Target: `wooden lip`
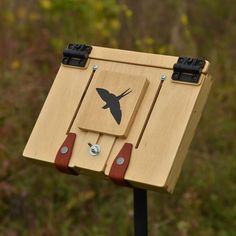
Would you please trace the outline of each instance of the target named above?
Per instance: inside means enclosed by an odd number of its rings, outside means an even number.
[[[89,58],[93,59],[97,59],[105,61],[109,61],[121,63],[140,65],[140,66],[155,67],[166,69],[170,69],[173,70],[173,66],[177,61],[179,57],[166,55],[156,54],[150,53],[138,52],[126,50],[110,48],[101,47],[97,46],[93,46],[93,50],[91,52],[89,56]],[[206,60],[205,61],[205,65],[202,71],[203,74],[207,74],[209,67],[210,63]]]

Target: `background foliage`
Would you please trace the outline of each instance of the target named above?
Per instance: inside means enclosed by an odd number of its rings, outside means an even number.
[[[0,162],[0,235],[6,236],[31,235],[49,236],[60,235],[100,236],[107,235],[133,235],[132,223],[132,194],[130,190],[117,187],[106,182],[82,176],[78,178],[60,175],[52,168],[36,166],[25,161],[20,156],[58,69],[63,48],[70,42],[83,42],[89,44],[165,54],[197,56],[208,59],[212,64],[212,72],[215,82],[202,118],[174,194],[172,196],[149,192],[149,227],[150,235],[209,236],[234,236],[236,231],[236,160],[235,156],[236,138],[236,107],[235,103],[236,95],[235,59],[236,55],[235,41],[236,35],[236,2],[229,0],[214,0],[169,0],[163,1],[149,0],[143,1],[119,0],[37,0],[0,0],[0,7]]]

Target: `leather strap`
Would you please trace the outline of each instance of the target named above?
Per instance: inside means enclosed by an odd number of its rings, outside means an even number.
[[[64,173],[70,174],[73,175],[78,175],[78,174],[75,170],[68,166],[72,153],[74,145],[75,140],[76,138],[76,134],[74,133],[68,133],[68,134],[65,140],[59,149],[56,156],[55,161],[54,163],[57,169]]]
[[[115,183],[119,185],[126,186],[130,186],[130,185],[124,178],[126,171],[129,165],[130,160],[133,146],[131,143],[125,143],[120,151],[113,162],[109,174],[109,178]]]

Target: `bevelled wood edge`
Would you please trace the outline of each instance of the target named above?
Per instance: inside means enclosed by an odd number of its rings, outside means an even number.
[[[93,46],[93,50],[91,52],[89,56],[89,58],[102,60],[107,61],[119,62],[124,63],[130,64],[141,65],[149,67],[156,67],[166,69],[173,69],[173,66],[177,61],[179,57],[173,56],[156,54],[140,52],[118,49]],[[208,72],[209,67],[210,63],[206,60],[205,62],[206,62],[204,67],[202,71],[204,74]]]

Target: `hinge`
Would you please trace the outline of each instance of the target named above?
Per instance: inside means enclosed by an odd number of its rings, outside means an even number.
[[[203,68],[204,68],[205,62],[204,60],[193,58],[183,57],[179,57],[178,61],[174,65],[173,69],[174,71],[172,75],[172,80],[176,81],[194,83],[199,83],[200,76]]]
[[[69,44],[67,48],[65,48],[63,52],[63,56],[62,63],[65,65],[69,65],[79,67],[85,67],[90,53],[92,51],[92,47],[87,45],[81,44]]]

